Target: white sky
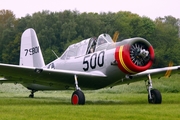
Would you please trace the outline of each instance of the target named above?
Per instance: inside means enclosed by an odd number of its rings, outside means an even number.
[[[33,13],[44,10],[50,10],[51,12],[69,10],[75,10],[75,9],[81,12],[98,12],[96,13],[112,11],[111,12],[125,11],[129,11],[133,13],[135,13],[141,16],[146,16],[154,20],[157,17],[162,17],[170,15],[176,18],[180,18],[180,1],[178,0],[0,0],[0,10],[5,9],[11,10],[15,14],[17,18],[24,17],[28,14],[32,15],[32,13]]]

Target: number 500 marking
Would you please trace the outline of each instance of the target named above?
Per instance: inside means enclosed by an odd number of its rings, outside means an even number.
[[[84,64],[87,66],[83,68],[84,71],[88,71],[90,66],[91,69],[95,69],[96,67],[96,62],[98,66],[101,67],[104,65],[104,56],[105,52],[103,51],[101,51],[97,56],[97,53],[95,53],[91,56],[89,55],[84,57],[83,64]],[[91,57],[90,60],[87,58]]]

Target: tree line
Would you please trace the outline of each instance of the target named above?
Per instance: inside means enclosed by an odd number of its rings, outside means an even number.
[[[52,49],[59,56],[63,53],[66,48],[71,44],[93,36],[97,36],[102,33],[109,33],[112,37],[116,30],[120,32],[118,41],[128,38],[135,37],[142,37],[148,40],[153,46],[155,50],[156,59],[155,59],[153,67],[159,67],[168,66],[168,64],[171,60],[175,65],[180,65],[180,39],[178,35],[179,29],[178,23],[179,19],[172,16],[164,16],[164,18],[158,17],[154,20],[151,19],[145,16],[140,16],[136,14],[126,11],[120,11],[115,13],[111,12],[105,13],[106,12],[98,13],[87,13],[85,12],[81,13],[76,10],[72,11],[68,10],[57,12],[53,12],[46,10],[39,12],[34,13],[31,15],[27,14],[25,17],[17,18],[14,13],[10,10],[6,10],[2,9],[4,10],[0,10],[0,62],[3,63],[15,64],[19,64],[19,60],[20,42],[21,36],[24,30],[28,28],[34,28],[37,34],[44,58],[46,63],[48,63],[57,57],[52,53]]]

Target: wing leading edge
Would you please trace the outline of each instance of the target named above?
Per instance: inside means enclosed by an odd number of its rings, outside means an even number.
[[[140,78],[148,77],[146,76],[150,74],[152,78],[160,78],[164,76],[166,76],[164,75],[168,72],[166,71],[169,71],[169,73],[168,77],[174,74],[180,73],[180,66],[174,66],[170,67],[166,67],[162,68],[150,69],[133,75],[130,75],[130,77],[135,78],[142,79]]]

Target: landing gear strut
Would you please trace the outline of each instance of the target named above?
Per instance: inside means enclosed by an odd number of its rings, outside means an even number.
[[[72,95],[71,99],[71,103],[74,105],[84,105],[85,103],[85,98],[84,93],[83,93],[78,85],[77,77],[78,76],[74,75],[75,83],[75,90]]]
[[[162,98],[161,94],[157,89],[153,89],[152,84],[152,82],[150,74],[148,74],[148,84],[146,85],[148,93],[148,102],[152,104],[161,104],[162,100]]]
[[[34,98],[34,94],[36,91],[37,90],[32,90],[30,96],[29,94],[29,98]]]

